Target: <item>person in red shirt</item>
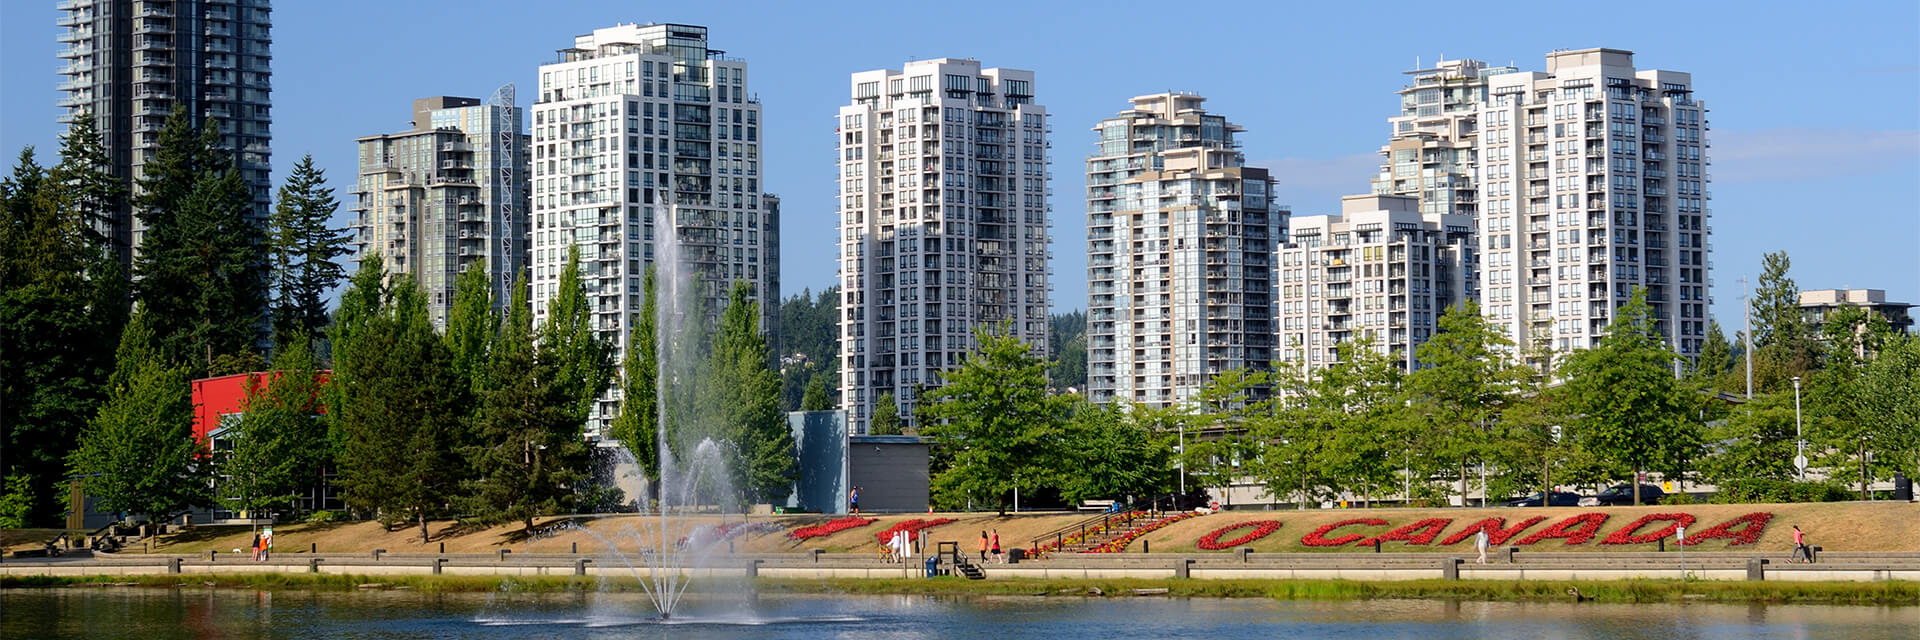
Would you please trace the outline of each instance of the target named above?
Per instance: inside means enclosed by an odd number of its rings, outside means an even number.
[[[1789,563],[1800,562],[1812,563],[1810,549],[1804,542],[1804,534],[1797,525],[1793,525],[1793,539],[1794,545],[1793,556],[1789,559]]]

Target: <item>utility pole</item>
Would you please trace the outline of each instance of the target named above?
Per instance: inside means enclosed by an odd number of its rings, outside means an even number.
[[[1743,360],[1745,364],[1745,379],[1746,383],[1745,398],[1750,401],[1753,396],[1753,360],[1755,356],[1752,339],[1751,308],[1751,296],[1745,276],[1740,279],[1743,287],[1743,313],[1745,320],[1745,328],[1743,335],[1745,345]]]

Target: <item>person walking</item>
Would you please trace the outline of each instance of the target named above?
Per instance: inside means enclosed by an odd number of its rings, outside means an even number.
[[[993,529],[991,539],[991,551],[994,563],[1004,563],[1004,558],[1002,555],[1002,550],[999,537],[996,529]]]
[[[859,500],[861,491],[860,487],[857,486],[852,488],[849,494],[849,505],[851,514],[856,515],[860,514],[859,505]]]
[[[1794,547],[1793,554],[1788,563],[1802,562],[1812,563],[1810,548],[1804,543],[1804,533],[1797,525],[1793,525],[1793,539]]]
[[[1481,529],[1476,533],[1475,540],[1475,546],[1477,553],[1476,564],[1487,564],[1487,553],[1489,545],[1489,536],[1485,530]]]
[[[988,532],[984,530],[981,533],[979,552],[981,563],[984,564],[987,562],[987,555],[989,548],[989,539]]]

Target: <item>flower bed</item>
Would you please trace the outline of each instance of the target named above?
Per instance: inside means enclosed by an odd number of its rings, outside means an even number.
[[[1197,516],[1191,512],[1183,512],[1178,514],[1167,517],[1152,524],[1129,532],[1121,537],[1101,544],[1082,553],[1119,553],[1124,551],[1132,541],[1146,534],[1182,520]]]
[[[1325,538],[1326,534],[1343,527],[1357,525],[1384,526],[1389,523],[1385,520],[1374,518],[1362,518],[1338,521],[1318,528],[1302,537],[1301,544],[1308,547],[1331,547],[1344,545],[1368,537],[1360,534],[1351,534],[1331,539]]]
[[[1085,539],[1105,532],[1109,527],[1123,524],[1147,515],[1146,511],[1132,511],[1114,515],[1110,518],[1105,518],[1101,524],[1089,526],[1084,531],[1062,536],[1053,541],[1042,544],[1029,550],[1028,556],[1037,558],[1077,543]]]
[[[828,536],[844,530],[865,526],[877,521],[877,518],[864,518],[856,516],[832,520],[823,524],[799,528],[788,533],[787,537],[792,540],[802,541],[818,537]]]
[[[1692,525],[1696,520],[1693,515],[1682,513],[1651,513],[1614,532],[1602,541],[1601,545],[1626,545],[1651,543],[1673,535],[1677,528]],[[1647,525],[1658,521],[1667,521],[1672,524],[1643,536],[1634,534]]]
[[[1694,534],[1690,534],[1683,544],[1689,546],[1696,545],[1709,539],[1729,538],[1733,540],[1728,546],[1738,546],[1754,544],[1758,541],[1774,514],[1767,512],[1756,512],[1741,516]],[[1746,525],[1740,529],[1734,530],[1735,525]]]
[[[1393,530],[1384,534],[1359,541],[1357,546],[1371,546],[1377,543],[1395,541],[1403,541],[1410,545],[1430,545],[1453,520],[1449,518],[1428,518]]]
[[[688,535],[679,539],[675,544],[681,548],[687,548],[691,542],[694,546],[705,546],[722,542],[747,534],[778,530],[782,527],[777,522],[769,521],[747,522],[743,521],[698,528]]]
[[[1536,516],[1527,519],[1510,528],[1505,527],[1505,519],[1497,517],[1487,518],[1467,527],[1467,528],[1448,537],[1440,543],[1444,546],[1451,546],[1472,538],[1477,532],[1484,531],[1488,534],[1489,546],[1498,546],[1527,529],[1545,520],[1545,517]]]
[[[875,534],[876,543],[883,545],[889,544],[895,534],[904,531],[911,536],[920,530],[951,523],[957,521],[952,518],[937,518],[932,520],[910,519],[897,523],[883,531]]]
[[[1544,540],[1555,539],[1564,539],[1564,544],[1569,545],[1581,544],[1595,537],[1610,515],[1598,512],[1591,512],[1573,516],[1520,540],[1517,545],[1530,545]]]
[[[1246,544],[1263,538],[1281,528],[1281,522],[1270,520],[1242,522],[1217,529],[1197,539],[1196,546],[1204,550],[1222,550]],[[1239,537],[1224,541],[1219,540],[1224,534],[1252,526],[1254,530]]]

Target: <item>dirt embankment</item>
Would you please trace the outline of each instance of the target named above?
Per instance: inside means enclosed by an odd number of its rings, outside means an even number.
[[[1709,551],[1760,549],[1783,552],[1791,546],[1792,525],[1799,525],[1809,541],[1831,551],[1920,551],[1920,504],[1880,502],[1752,505],[1703,505],[1593,508],[1459,509],[1360,509],[1288,511],[1235,511],[1202,516],[1175,523],[1134,541],[1128,551],[1139,552],[1144,540],[1155,553],[1201,553],[1195,541],[1211,532],[1238,523],[1267,520],[1280,522],[1280,529],[1244,545],[1260,552],[1359,551],[1357,541],[1432,519],[1446,520],[1429,542],[1387,541],[1382,551],[1472,551],[1471,533],[1449,546],[1442,543],[1487,518],[1499,518],[1502,529],[1510,531],[1534,517],[1543,519],[1518,530],[1497,546],[1511,546],[1584,513],[1587,519],[1562,528],[1577,537],[1583,523],[1601,520],[1582,543],[1567,544],[1567,538],[1546,537],[1520,547],[1530,551],[1640,551],[1655,548],[1659,543],[1601,544],[1611,535],[1650,514],[1686,514],[1694,517],[1687,534],[1697,538],[1715,526],[1755,513],[1771,514],[1754,543],[1729,547],[1736,537],[1710,539],[1692,548]],[[641,515],[570,519],[541,519],[530,533],[517,524],[470,530],[451,522],[430,522],[428,542],[420,542],[418,526],[386,530],[374,522],[276,525],[276,552],[360,553],[380,548],[392,553],[440,552],[489,553],[504,547],[518,553],[599,553],[609,545],[631,551],[662,537],[659,520]],[[1012,514],[947,513],[881,515],[873,523],[802,541],[788,538],[789,531],[835,519],[827,516],[697,517],[670,526],[664,537],[678,540],[697,528],[744,521],[755,525],[730,541],[742,553],[798,552],[816,548],[831,552],[878,553],[875,535],[906,519],[953,518],[954,522],[926,529],[928,543],[955,541],[964,553],[978,553],[980,532],[998,530],[1003,548],[1027,546],[1043,535],[1093,517],[1086,514]],[[253,532],[247,527],[203,527],[161,537],[152,550],[157,553],[245,552]],[[1302,539],[1323,526],[1354,519],[1383,519],[1387,524],[1353,523],[1325,533],[1321,538],[1331,540],[1357,535],[1356,541],[1332,547],[1308,547]],[[1652,520],[1632,532],[1644,538],[1662,533],[1673,520]],[[1256,531],[1250,525],[1220,537],[1227,540]],[[1759,517],[1727,528],[1739,533]]]

